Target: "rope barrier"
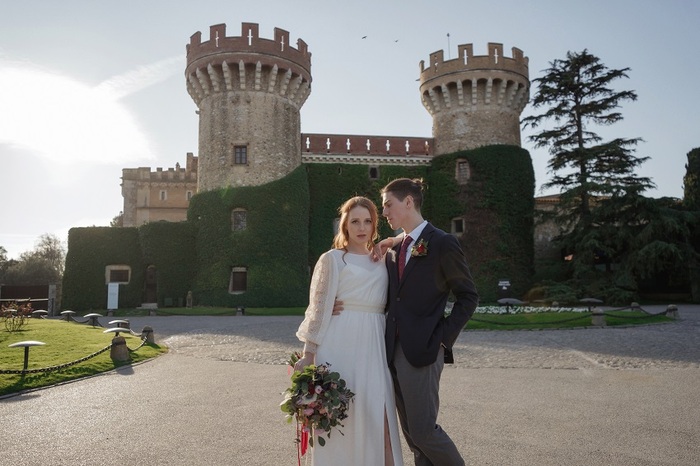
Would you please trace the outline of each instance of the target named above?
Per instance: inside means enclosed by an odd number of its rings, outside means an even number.
[[[87,356],[71,362],[39,369],[23,370],[0,370],[0,374],[17,374],[40,373],[56,371],[75,365],[93,358],[106,351],[111,349],[112,343],[104,348]],[[128,352],[136,352],[147,343],[147,339],[144,337],[138,347],[132,350],[127,345]],[[129,329],[125,329],[135,336],[140,336]]]

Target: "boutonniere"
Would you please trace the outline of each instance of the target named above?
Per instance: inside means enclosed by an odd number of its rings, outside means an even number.
[[[426,256],[428,252],[428,243],[421,238],[418,242],[412,246],[410,251],[411,257],[417,257]]]

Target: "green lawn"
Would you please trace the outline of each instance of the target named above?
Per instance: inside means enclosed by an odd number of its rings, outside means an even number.
[[[592,326],[591,314],[587,312],[543,312],[539,313],[507,314],[475,314],[467,325],[466,330],[511,330],[534,329],[555,329],[585,327]],[[653,323],[669,322],[674,320],[664,315],[651,316],[641,311],[605,311],[606,326],[635,325]]]
[[[24,348],[8,348],[10,344],[29,340],[45,342],[45,346],[30,347],[27,370],[46,368],[73,362],[99,351],[109,345],[114,335],[103,333],[104,328],[60,320],[30,318],[22,329],[16,332],[8,332],[0,324],[0,370],[23,370]],[[129,363],[125,362],[116,363],[110,357],[110,351],[108,350],[83,362],[55,371],[20,374],[0,374],[0,395],[12,393],[26,389],[42,387],[104,372]],[[147,344],[134,352],[130,352],[131,363],[139,362],[163,353],[168,349],[155,344]],[[129,349],[136,349],[141,343],[141,338],[125,333],[119,333],[124,336]]]

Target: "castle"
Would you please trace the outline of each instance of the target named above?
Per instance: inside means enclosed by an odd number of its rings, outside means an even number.
[[[199,144],[197,156],[187,153],[186,167],[152,171],[147,167],[123,170],[124,228],[71,228],[64,280],[64,304],[75,309],[104,308],[107,283],[120,283],[120,305],[136,306],[148,301],[167,306],[191,295],[195,304],[234,307],[305,306],[310,272],[319,255],[329,247],[337,225],[337,208],[346,198],[359,194],[378,199],[379,187],[400,176],[425,178],[429,191],[423,209],[427,219],[458,238],[468,258],[482,298],[493,301],[497,282],[505,276],[513,280],[515,294],[526,291],[533,274],[534,200],[534,173],[529,153],[520,147],[519,117],[529,98],[528,59],[515,47],[507,57],[501,44],[488,43],[488,55],[474,55],[472,44],[460,45],[456,59],[444,60],[443,50],[420,62],[420,99],[433,118],[432,138],[367,135],[300,133],[300,109],[311,93],[311,53],[303,39],[291,44],[289,32],[275,27],[272,40],[260,37],[257,23],[242,23],[240,36],[227,36],[225,24],[211,25],[207,41],[197,31],[186,46],[186,86],[199,111]],[[393,233],[384,224],[381,235]]]
[[[198,107],[199,121],[199,160],[188,152],[186,167],[153,172],[144,167],[123,170],[124,226],[138,226],[151,221],[185,221],[191,193],[235,186],[260,185],[283,177],[302,163],[336,163],[369,165],[369,177],[375,176],[383,165],[413,166],[430,164],[433,156],[490,145],[507,144],[521,146],[519,118],[529,98],[528,60],[520,49],[512,48],[512,57],[505,57],[502,44],[488,43],[488,56],[474,56],[472,44],[458,45],[458,58],[445,61],[443,50],[431,53],[428,65],[420,61],[420,90],[422,102],[433,118],[433,138],[330,134],[300,134],[300,110],[311,91],[311,54],[305,41],[298,39],[297,48],[291,47],[289,32],[275,27],[273,40],[261,38],[257,23],[242,23],[241,36],[227,37],[225,24],[210,26],[210,41],[202,42],[200,31],[191,36],[187,49],[186,83],[188,92]],[[468,167],[464,164],[456,168],[456,178],[468,176]]]

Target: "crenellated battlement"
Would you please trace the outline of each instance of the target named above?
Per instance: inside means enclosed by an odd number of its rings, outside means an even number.
[[[227,37],[225,24],[214,25],[210,27],[210,39],[202,43],[200,31],[192,35],[187,46],[187,63],[186,74],[189,93],[197,104],[207,96],[220,91],[259,91],[277,94],[287,98],[300,107],[309,95],[311,79],[311,54],[306,43],[302,39],[298,39],[296,48],[291,46],[289,32],[278,28],[274,28],[274,40],[259,37],[259,25],[255,23],[242,23],[241,36]]]
[[[226,37],[226,24],[219,24],[210,26],[210,40],[203,42],[201,40],[202,33],[198,31],[190,37],[190,43],[186,45],[186,55],[188,68],[195,62],[202,59],[219,55],[232,53],[241,54],[256,54],[285,59],[296,64],[310,76],[311,54],[305,41],[298,39],[296,49],[290,45],[290,35],[288,31],[278,28],[274,28],[274,39],[264,39],[259,36],[259,25],[255,23],[249,23],[243,22],[241,28],[241,36]]]
[[[472,44],[458,45],[458,57],[446,61],[442,50],[431,53],[429,64],[420,61],[420,91],[423,105],[433,117],[433,135],[437,142],[436,154],[440,154],[487,145],[502,144],[520,145],[519,116],[529,100],[529,82],[528,59],[519,48],[512,48],[512,57],[504,56],[503,45],[498,43],[488,43],[488,54],[475,56]]]
[[[168,168],[164,171],[162,167],[157,167],[154,172],[150,167],[126,168],[122,170],[122,179],[140,182],[152,182],[165,181],[172,182],[176,181],[185,182],[197,182],[197,172],[178,167],[174,168]]]
[[[529,79],[529,59],[523,55],[523,51],[515,47],[511,49],[512,57],[504,56],[503,44],[498,43],[488,43],[488,55],[475,56],[473,52],[473,44],[463,44],[458,46],[458,53],[456,58],[445,61],[443,49],[430,54],[429,65],[425,67],[425,61],[420,61],[421,84],[436,77],[454,73],[467,71],[502,70],[521,75],[524,79]]]

